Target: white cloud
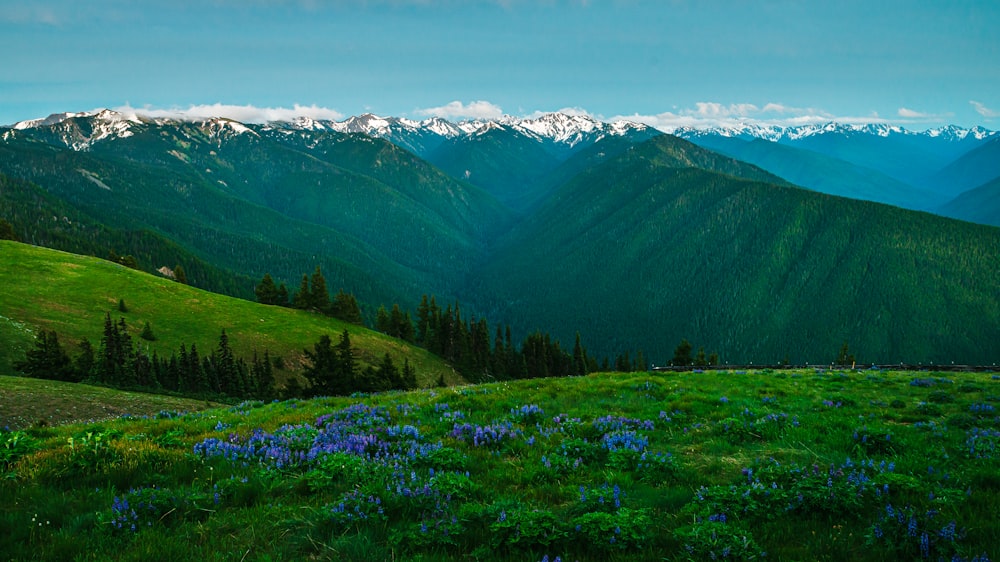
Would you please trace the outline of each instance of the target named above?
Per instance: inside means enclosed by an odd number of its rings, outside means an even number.
[[[1000,111],[995,110],[988,108],[981,103],[977,101],[970,100],[970,104],[973,106],[977,113],[983,116],[984,118],[991,119],[1000,117]]]
[[[793,107],[774,102],[767,103],[762,106],[750,103],[723,104],[715,102],[697,102],[693,108],[676,108],[672,111],[649,115],[632,114],[613,117],[609,120],[627,120],[642,123],[666,132],[672,132],[680,128],[704,129],[714,127],[732,127],[752,125],[780,126],[784,127],[827,123],[833,121],[844,123],[881,123],[889,121],[874,114],[867,116],[837,116],[821,109]]]
[[[464,104],[459,101],[453,101],[443,106],[416,110],[415,114],[432,117],[438,117],[446,119],[464,118],[479,119],[492,119],[501,117],[503,113],[502,109],[498,106],[490,102],[480,100]]]
[[[897,111],[897,115],[902,118],[907,120],[930,121],[940,121],[955,116],[951,113],[937,114],[922,112],[901,106]]]
[[[278,107],[258,107],[250,105],[232,105],[216,103],[217,104],[193,105],[186,108],[173,108],[165,109],[148,107],[134,108],[127,104],[114,110],[127,115],[134,115],[152,118],[166,118],[184,120],[201,120],[216,117],[221,117],[235,120],[244,123],[265,123],[273,121],[291,121],[298,117],[306,117],[322,120],[341,120],[344,116],[339,111],[314,105],[306,106],[295,104],[292,108]]]

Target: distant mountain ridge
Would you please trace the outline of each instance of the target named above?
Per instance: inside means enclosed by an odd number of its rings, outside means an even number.
[[[791,127],[770,126],[748,123],[735,126],[703,129],[680,128],[673,133],[699,145],[760,166],[796,184],[825,193],[884,203],[914,210],[922,210],[975,222],[982,222],[982,216],[1000,215],[1000,206],[958,216],[967,207],[948,204],[967,191],[1000,176],[1000,168],[994,155],[1000,139],[1000,133],[980,127],[963,128],[952,125],[918,132],[887,124],[852,124],[832,123]]]
[[[62,139],[66,146],[78,150],[84,150],[101,140],[133,134],[132,128],[148,125],[160,126],[174,122],[215,123],[230,123],[243,125],[237,132],[268,130],[289,130],[332,131],[342,133],[359,133],[388,140],[420,154],[428,150],[420,145],[409,146],[412,138],[431,139],[437,144],[453,138],[483,134],[494,128],[508,129],[542,142],[551,142],[572,148],[582,143],[592,143],[607,135],[621,136],[633,131],[644,132],[653,130],[648,125],[621,120],[608,123],[587,116],[552,113],[523,118],[505,115],[495,119],[476,119],[453,122],[437,117],[419,120],[396,117],[383,117],[368,113],[338,121],[315,119],[304,116],[288,121],[270,121],[264,124],[252,124],[224,118],[197,118],[193,119],[153,118],[104,109],[90,112],[70,112],[53,114],[48,117],[21,121],[9,128],[18,131],[50,127],[68,134]],[[90,134],[83,134],[80,123],[90,123]]]
[[[579,329],[596,356],[640,349],[660,365],[684,336],[731,361],[827,361],[846,340],[865,361],[915,361],[995,361],[1000,335],[999,229],[826,194],[773,167],[784,160],[815,177],[850,173],[850,187],[891,188],[904,204],[913,185],[891,175],[903,167],[942,170],[955,159],[932,148],[948,135],[974,148],[992,146],[972,133],[942,132],[934,137],[836,127],[800,139],[801,145],[720,136],[700,138],[732,141],[733,148],[710,149],[645,126],[601,123],[586,116],[556,115],[452,123],[441,119],[414,121],[369,115],[338,121],[295,120],[260,124],[217,118],[192,120],[154,119],[99,110],[90,114],[61,114],[0,130],[0,174],[12,178],[0,192],[0,208],[23,239],[35,236],[63,248],[101,255],[103,247],[141,257],[145,268],[201,263],[187,278],[199,286],[210,275],[218,288],[228,272],[240,285],[228,293],[250,298],[254,281],[267,272],[293,292],[299,278],[320,264],[331,290],[345,288],[373,308],[382,305],[416,306],[422,293],[436,295],[441,304],[460,301],[465,318],[484,316],[493,324],[511,323],[516,338],[541,328],[567,343]],[[995,201],[993,183],[950,209],[959,214]],[[954,169],[972,180],[991,161],[989,148]],[[757,161],[728,153],[745,145],[768,157]],[[76,231],[87,234],[87,244],[69,246]],[[922,188],[924,196],[942,198],[947,191]]]

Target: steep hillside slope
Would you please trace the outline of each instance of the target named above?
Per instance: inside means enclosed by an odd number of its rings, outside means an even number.
[[[211,350],[217,345],[220,332],[225,329],[236,355],[249,357],[255,349],[259,354],[268,349],[272,357],[281,358],[286,370],[278,370],[279,379],[301,369],[304,348],[310,348],[324,333],[333,337],[347,329],[350,333],[352,346],[359,350],[361,361],[373,365],[387,352],[401,365],[406,357],[417,370],[418,379],[426,386],[442,376],[454,382],[458,378],[447,365],[426,351],[369,330],[316,314],[264,305],[207,292],[101,260],[8,241],[0,242],[0,323],[0,374],[14,374],[11,365],[24,357],[24,352],[31,347],[36,332],[41,329],[57,331],[61,342],[74,354],[80,340],[85,337],[96,347],[100,342],[105,314],[111,313],[113,319],[124,318],[134,338],[149,350],[168,356],[182,345],[196,344],[200,350]],[[138,335],[148,321],[157,339],[151,342],[139,339]],[[123,313],[118,310],[119,299],[125,301],[128,311]]]
[[[832,361],[845,341],[862,360],[881,361],[995,361],[1000,351],[1000,277],[1000,230],[876,204],[854,201],[737,176],[748,168],[675,138],[661,136],[569,181],[507,240],[503,251],[484,272],[479,290],[488,298],[496,315],[511,317],[517,326],[557,326],[556,334],[570,342],[569,329],[585,329],[593,351],[606,354],[637,345],[653,363],[666,363],[681,337],[719,352],[724,362]]]

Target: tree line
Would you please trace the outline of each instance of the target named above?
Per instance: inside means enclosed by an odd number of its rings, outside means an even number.
[[[262,356],[255,351],[249,361],[235,355],[229,343],[228,335],[222,330],[216,347],[207,354],[200,353],[196,344],[182,345],[168,359],[142,349],[142,344],[133,341],[124,318],[115,323],[107,312],[100,343],[96,350],[86,337],[80,343],[78,354],[72,359],[62,346],[55,331],[41,330],[37,336],[32,349],[27,350],[25,360],[15,363],[14,367],[29,377],[96,384],[117,388],[176,393],[187,396],[221,399],[254,399],[267,400],[276,397],[274,376],[269,352],[265,349]],[[147,322],[143,330],[143,339],[151,339],[151,331]]]
[[[359,325],[365,325],[357,298],[341,289],[331,300],[320,266],[316,267],[312,275],[303,274],[298,291],[290,295],[285,283],[277,284],[268,272],[254,290],[257,300],[261,304],[281,306],[316,312]]]
[[[641,349],[632,360],[628,351],[617,356],[612,364],[606,357],[600,361],[588,354],[578,332],[572,349],[566,348],[549,334],[537,330],[529,334],[517,345],[513,342],[510,325],[492,330],[485,318],[463,318],[459,302],[442,308],[433,296],[424,294],[414,316],[396,303],[388,311],[383,304],[375,313],[374,330],[422,347],[450,363],[463,377],[472,382],[557,376],[579,376],[598,371],[612,371],[629,372],[649,369]],[[341,289],[331,300],[321,270],[318,265],[312,275],[303,275],[298,291],[291,296],[284,283],[277,284],[268,272],[255,287],[258,303],[283,306],[318,312],[359,325],[365,325],[358,302],[353,295]]]

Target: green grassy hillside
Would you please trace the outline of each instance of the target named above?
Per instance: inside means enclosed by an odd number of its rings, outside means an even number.
[[[267,404],[253,403],[187,414],[134,415],[101,423],[0,433],[0,552],[10,561],[137,560],[519,561],[569,561],[848,560],[866,562],[905,560],[983,561],[1000,558],[1000,522],[995,512],[1000,496],[1000,432],[996,412],[1000,384],[994,374],[807,370],[788,371],[607,374]]]
[[[261,354],[267,348],[272,357],[281,357],[286,368],[277,372],[278,379],[302,368],[303,348],[309,348],[324,333],[334,338],[346,329],[350,332],[352,346],[360,350],[362,361],[375,364],[387,351],[400,366],[405,356],[415,366],[419,383],[427,385],[443,375],[446,381],[455,382],[458,378],[448,366],[429,353],[378,333],[324,316],[232,298],[204,291],[105,261],[8,241],[0,241],[0,339],[0,374],[12,374],[12,362],[22,359],[39,329],[56,330],[62,342],[73,350],[81,338],[87,337],[95,347],[99,344],[105,315],[110,312],[115,320],[123,316],[135,340],[167,357],[182,345],[194,344],[206,351],[216,347],[220,332],[225,329],[236,354],[249,357],[255,349]],[[137,336],[147,321],[157,338],[153,343],[142,340]],[[120,299],[125,301],[128,312],[120,313],[117,306]]]

